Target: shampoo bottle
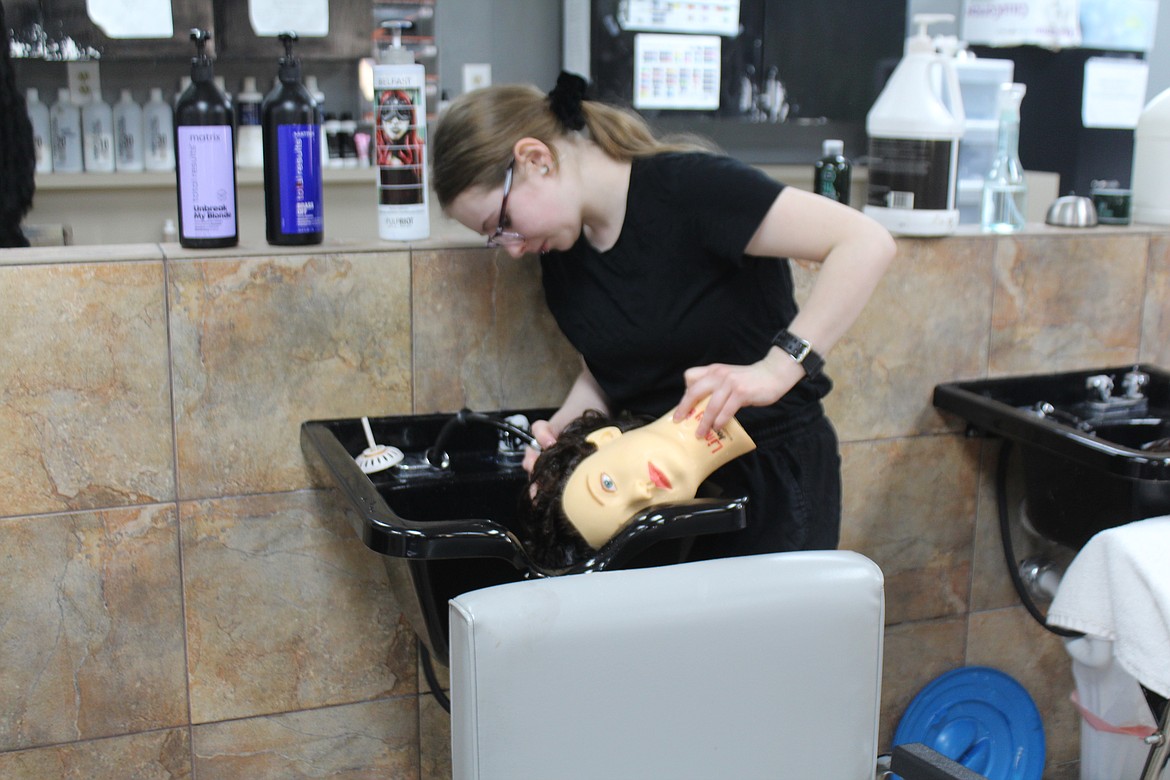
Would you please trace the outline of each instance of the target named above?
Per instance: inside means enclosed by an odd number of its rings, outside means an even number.
[[[267,242],[276,245],[320,244],[323,239],[323,187],[320,150],[321,114],[316,102],[301,82],[301,64],[293,54],[293,45],[297,38],[296,33],[286,32],[279,36],[285,48],[285,55],[279,62],[279,82],[265,98],[262,107],[264,162],[264,184]]]
[[[906,40],[905,53],[867,115],[866,127],[869,138],[869,178],[865,212],[895,234],[915,236],[939,236],[953,233],[960,221],[956,200],[958,146],[964,132],[965,120],[957,76],[952,57],[939,54],[926,29],[931,22],[953,20],[950,14],[915,14],[914,21],[920,31]]]
[[[113,119],[111,107],[104,102],[100,91],[95,90],[91,101],[83,106],[81,110],[84,167],[87,172],[114,172],[114,163]]]
[[[244,77],[243,88],[238,94],[236,101],[238,138],[237,163],[240,168],[251,168],[258,169],[263,167],[263,140],[261,107],[264,96],[257,90],[256,79],[252,77]]]
[[[36,163],[35,167],[36,173],[48,173],[52,171],[52,147],[49,108],[39,100],[38,90],[30,87],[26,92],[26,105],[33,131],[33,139]]]
[[[998,122],[997,151],[991,168],[984,181],[981,208],[981,227],[983,231],[998,233],[1013,233],[1023,229],[1026,221],[1026,200],[1027,188],[1023,169],[1018,152],[1018,144],[1020,125],[1020,104],[1027,88],[1023,83],[1000,84],[997,100]]]
[[[143,111],[133,99],[130,90],[123,88],[119,102],[113,108],[115,144],[115,170],[136,172],[144,170]]]
[[[1141,113],[1135,132],[1134,160],[1132,177],[1133,221],[1145,224],[1170,225],[1170,89],[1166,89],[1152,99]]]
[[[822,157],[814,164],[814,192],[825,196],[844,204],[849,205],[852,165],[844,155],[844,144],[842,140],[828,139],[822,143]]]
[[[171,106],[163,100],[161,88],[151,88],[150,99],[143,108],[144,140],[144,163],[147,171],[173,171],[175,167],[173,117]]]
[[[68,88],[59,88],[58,99],[51,109],[50,120],[52,143],[53,171],[63,173],[80,173],[83,169],[81,118],[79,107],[73,103]]]
[[[392,30],[392,46],[382,53],[381,62],[373,67],[373,79],[376,120],[375,143],[375,162],[379,169],[378,188],[378,205],[379,237],[385,240],[405,241],[423,239],[429,236],[429,220],[426,157],[425,71],[422,65],[414,63],[413,55],[401,45],[401,30],[410,26],[411,22],[389,21],[381,25]]]
[[[325,96],[318,83],[317,77],[313,75],[306,75],[304,80],[305,86],[316,103],[319,111],[322,117],[322,131],[319,135],[322,163],[322,167],[328,167],[328,160],[329,152],[327,143],[326,132],[324,129],[325,109]]]
[[[190,35],[196,46],[196,56],[192,59],[191,82],[178,99],[175,111],[175,145],[177,164],[178,213],[179,241],[182,246],[192,248],[232,247],[238,243],[238,224],[233,133],[233,112],[230,102],[213,81],[213,64],[205,48],[212,34],[204,30],[194,28]]]

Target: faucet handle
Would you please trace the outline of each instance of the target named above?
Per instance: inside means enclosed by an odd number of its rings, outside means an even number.
[[[523,438],[505,429],[501,429],[498,438],[498,452],[502,455],[523,455],[528,444]],[[522,414],[515,414],[505,418],[504,422],[527,434],[530,433],[530,424],[528,418]]]
[[[1086,378],[1085,383],[1086,389],[1091,396],[1095,394],[1097,398],[1093,400],[1107,401],[1111,397],[1114,385],[1113,379],[1108,375],[1103,374],[1099,375],[1093,375]]]
[[[1136,368],[1125,374],[1122,381],[1125,397],[1134,399],[1143,397],[1143,389],[1150,383],[1150,375]]]

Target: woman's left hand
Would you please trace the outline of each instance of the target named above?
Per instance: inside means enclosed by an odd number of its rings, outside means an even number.
[[[741,408],[747,406],[765,406],[773,404],[789,391],[804,375],[803,368],[774,346],[763,359],[749,365],[713,364],[690,368],[683,374],[687,388],[674,414],[675,421],[681,421],[703,397],[710,398],[696,432],[697,437],[703,438],[712,430],[724,427]]]

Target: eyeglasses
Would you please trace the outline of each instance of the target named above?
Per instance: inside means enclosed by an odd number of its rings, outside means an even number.
[[[499,222],[495,232],[487,240],[487,248],[496,248],[519,245],[526,241],[526,237],[519,233],[505,229],[509,222],[506,216],[506,210],[513,179],[514,159],[508,166],[505,175]]]

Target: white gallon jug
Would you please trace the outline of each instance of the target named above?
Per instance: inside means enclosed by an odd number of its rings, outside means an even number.
[[[963,135],[965,121],[957,73],[951,57],[939,53],[926,28],[933,22],[954,20],[950,14],[916,14],[913,19],[919,31],[906,40],[905,54],[867,115],[866,127],[869,140],[869,177],[865,212],[895,234],[913,236],[938,236],[952,233],[960,223],[956,199],[959,142]]]
[[[1155,97],[1142,112],[1135,133],[1134,164],[1131,182],[1133,201],[1133,220],[1138,223],[1170,225],[1170,88]]]

